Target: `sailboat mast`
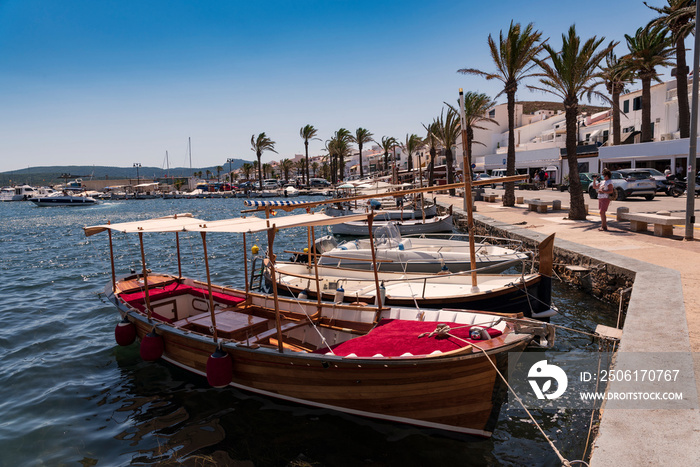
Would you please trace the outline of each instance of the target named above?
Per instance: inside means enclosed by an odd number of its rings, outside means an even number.
[[[191,137],[188,137],[188,144],[189,162],[190,170],[192,170],[192,166],[191,151]]]

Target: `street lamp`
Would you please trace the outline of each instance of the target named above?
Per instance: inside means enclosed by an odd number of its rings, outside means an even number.
[[[233,158],[228,158],[227,161],[229,165],[229,182],[232,183],[233,183],[232,170],[231,165],[234,160]]]
[[[134,167],[136,168],[137,174],[137,186],[140,183],[139,178],[139,168],[141,167],[141,163],[134,163],[133,166]]]

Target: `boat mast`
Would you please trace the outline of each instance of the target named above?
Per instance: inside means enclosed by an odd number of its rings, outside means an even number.
[[[476,265],[476,260],[473,216],[472,207],[471,181],[470,170],[470,163],[467,151],[467,137],[466,120],[463,89],[460,87],[459,92],[460,118],[461,120],[461,132],[463,151],[463,169],[464,191],[464,206],[467,213],[468,221],[468,227],[470,251],[470,261],[472,285],[472,292],[478,291]]]
[[[214,342],[218,342],[217,328],[216,326],[215,313],[212,288],[208,258],[206,240],[206,232],[201,232],[201,236],[203,244],[203,248],[207,280],[210,311],[213,333],[213,338]]]
[[[282,335],[280,315],[278,294],[275,265],[275,260],[273,250],[273,246],[276,228],[273,223],[273,226],[267,230],[268,242],[268,250],[270,258],[270,273],[273,291],[275,314],[275,320],[277,333],[278,349],[279,353],[283,353],[284,348]]]
[[[152,316],[152,310],[150,302],[149,290],[148,285],[148,273],[146,264],[144,247],[143,238],[143,232],[138,232],[139,237],[140,249],[142,264],[142,276],[144,284],[144,288],[145,302],[147,310],[147,318],[149,322],[151,322]]]

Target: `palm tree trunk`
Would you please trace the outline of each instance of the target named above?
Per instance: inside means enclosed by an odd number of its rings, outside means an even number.
[[[434,164],[436,155],[436,151],[433,147],[430,150],[430,160],[429,177],[428,186],[433,186],[434,180]]]
[[[586,220],[585,204],[579,176],[577,152],[577,124],[578,102],[575,98],[565,102],[566,140],[566,149],[569,172],[569,184],[570,202],[569,219],[574,220]]]
[[[688,68],[686,62],[686,54],[683,35],[679,35],[676,44],[676,71],[677,93],[679,116],[679,129],[681,138],[688,138],[690,135],[690,121],[688,95]]]
[[[651,81],[651,75],[647,73],[640,76],[642,84],[642,110],[641,133],[641,142],[647,142],[652,141],[653,137],[651,129],[651,97],[650,93]]]
[[[304,182],[304,178],[302,175],[302,184],[304,183],[308,184],[309,182],[309,167],[308,146],[308,140],[305,140],[305,158],[306,178],[306,182]]]
[[[261,152],[257,152],[258,165],[259,185],[259,189],[262,190],[263,186],[262,164],[261,161]]]
[[[613,131],[613,145],[621,145],[621,128],[620,109],[619,105],[620,93],[620,89],[615,85],[612,93],[613,107],[612,119]]]
[[[362,150],[363,146],[361,140],[359,143],[358,141],[359,153],[359,157],[360,173],[360,177],[361,179],[365,177],[364,176],[362,161]]]
[[[454,183],[453,162],[453,157],[451,148],[445,148],[446,163],[447,167],[446,166],[447,176],[447,184],[451,184]],[[450,189],[449,192],[450,196],[455,196],[455,189]]]
[[[468,176],[470,180],[473,180],[473,175],[471,166],[472,162],[472,144],[474,136],[474,132],[472,127],[468,124],[466,134],[466,151],[467,159],[465,165],[468,166],[463,168],[463,176],[466,177]]]
[[[516,174],[515,167],[515,134],[514,130],[515,126],[515,93],[517,89],[517,85],[511,85],[507,93],[508,131],[509,129],[507,158],[506,171],[507,176],[511,176]],[[514,191],[515,187],[514,182],[509,182],[504,184],[505,191],[503,198],[503,206],[513,207],[515,204],[515,196]]]

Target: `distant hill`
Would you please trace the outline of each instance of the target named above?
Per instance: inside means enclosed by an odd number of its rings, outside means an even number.
[[[0,173],[0,185],[19,184],[25,183],[33,185],[47,185],[61,183],[65,180],[62,175],[69,175],[68,180],[79,178],[86,180],[95,179],[123,179],[136,177],[136,167],[86,166],[40,166]],[[144,167],[138,168],[139,178],[162,178],[167,175],[175,177],[185,177],[190,176],[195,172],[201,171],[205,173],[209,169],[216,177],[216,166],[192,168],[177,167],[166,170],[159,167]],[[252,161],[240,159],[234,159],[230,165],[232,170],[241,167],[243,163]],[[229,171],[229,162],[220,164],[224,169],[222,173]]]
[[[524,101],[516,103],[523,105],[523,114],[531,114],[538,110],[542,110],[565,111],[564,106],[562,102],[539,101]],[[587,112],[591,114],[610,109],[609,107],[593,106],[579,103],[580,112]]]

